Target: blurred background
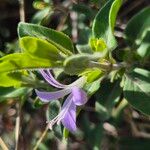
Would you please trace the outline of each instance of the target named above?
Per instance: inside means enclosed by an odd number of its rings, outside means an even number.
[[[43,105],[36,101],[35,93],[30,89],[24,91],[24,97],[11,98],[7,95],[12,92],[12,88],[7,89],[0,87],[0,145],[6,145],[9,150],[30,150],[34,149],[45,150],[63,150],[67,149],[72,150],[95,150],[99,149],[104,150],[146,150],[150,149],[150,118],[140,113],[127,104],[126,100],[122,100],[120,96],[121,103],[118,104],[110,116],[106,116],[104,112],[99,111],[98,106],[95,110],[95,100],[105,105],[109,89],[113,86],[109,82],[109,87],[105,86],[108,81],[103,81],[102,85],[95,95],[91,97],[87,105],[83,109],[77,120],[77,124],[79,129],[74,135],[70,134],[67,142],[63,139],[61,127],[57,127],[52,131],[43,132],[45,131],[47,117],[54,113],[51,108],[58,111],[58,103],[53,103],[50,105]],[[70,36],[74,44],[86,44],[90,35],[90,29],[94,18],[99,9],[108,1],[106,0],[0,0],[0,57],[4,56],[4,55],[20,51],[18,44],[17,26],[20,21],[23,21],[38,24],[58,30],[63,32]],[[138,12],[150,4],[149,0],[124,0],[117,19],[115,34],[119,44],[119,48],[123,48],[126,44],[123,39],[123,32],[126,26],[126,23]],[[37,149],[36,145],[41,135],[44,135],[42,140]],[[117,57],[118,53],[114,53],[114,57]],[[0,148],[0,149],[4,149],[4,147]]]

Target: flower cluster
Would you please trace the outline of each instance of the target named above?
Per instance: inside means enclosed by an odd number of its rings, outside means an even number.
[[[41,101],[45,102],[49,102],[53,100],[58,100],[56,99],[62,98],[67,95],[69,95],[68,96],[63,104],[63,105],[59,114],[54,118],[50,121],[48,122],[50,130],[51,129],[55,123],[59,124],[61,122],[68,130],[72,132],[76,131],[76,107],[79,106],[84,105],[87,101],[87,96],[86,92],[82,90],[83,85],[85,84],[86,78],[84,77],[82,77],[77,80],[71,84],[67,85],[62,84],[60,83],[54,78],[49,70],[40,70],[40,72],[46,81],[51,85],[61,90],[60,90],[53,92],[45,92],[36,90],[36,93],[41,100]]]

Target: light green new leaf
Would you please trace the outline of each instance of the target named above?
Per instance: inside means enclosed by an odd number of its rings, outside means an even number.
[[[16,54],[11,54],[3,57],[1,58],[0,59],[0,73],[8,72],[12,72],[22,70],[28,70],[32,69],[34,70],[42,68],[51,68],[60,66],[61,64],[58,62],[57,61],[53,62],[52,61],[43,59],[30,57],[30,56],[24,53],[14,53]]]
[[[103,8],[102,6],[102,8],[98,13],[95,18],[93,24],[92,31],[94,38],[101,38],[105,41],[108,48],[110,49],[114,49],[116,47],[117,43],[115,38],[113,34],[114,30],[115,23],[117,14],[120,7],[122,3],[122,0],[109,0]]]
[[[21,80],[21,76],[22,76],[21,72],[15,72],[13,73],[0,73],[0,86],[5,87],[12,87],[10,86],[18,87],[22,85],[23,83]]]
[[[49,28],[48,28],[38,25],[26,23],[20,22],[22,23],[19,23],[18,27],[18,31],[19,37],[30,36],[34,37],[38,37],[38,38],[47,40],[49,42],[55,46],[62,52],[67,55],[71,55],[71,52],[75,52],[74,51],[73,45],[71,40],[68,36],[61,32],[56,31]]]
[[[27,36],[27,37],[20,38],[20,46],[23,50],[24,52],[29,54],[32,57],[36,57],[50,60],[55,61],[60,60],[62,59],[57,48],[50,43],[45,40],[39,39],[40,38],[31,37]]]
[[[17,98],[25,95],[29,93],[32,89],[30,88],[26,88],[24,87],[20,88],[6,87],[8,88],[0,87],[1,94],[0,95],[0,102],[1,102],[10,98]]]
[[[150,7],[146,7],[148,8],[145,8],[132,18],[127,25],[126,29],[125,30],[125,37],[127,41],[131,46],[135,44],[138,45],[140,44],[142,39],[145,34],[146,31],[147,33],[147,29],[150,28]]]
[[[126,78],[124,86],[124,96],[129,103],[134,107],[140,111],[146,114],[150,115],[150,72],[146,70],[138,68],[135,68],[133,72],[127,75]]]

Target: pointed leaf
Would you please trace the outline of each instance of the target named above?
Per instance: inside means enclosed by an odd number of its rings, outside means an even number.
[[[103,8],[102,6],[102,8],[98,13],[95,18],[94,21],[92,29],[93,34],[94,38],[101,38],[105,41],[108,48],[110,49],[114,49],[116,46],[117,45],[114,35],[113,36],[115,22],[117,14],[118,11],[122,3],[122,0],[109,0]]]

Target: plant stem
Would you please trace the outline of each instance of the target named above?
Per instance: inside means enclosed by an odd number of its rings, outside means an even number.
[[[108,70],[106,71],[115,70],[119,70],[119,69],[127,67],[127,64],[123,62],[124,63],[118,63],[114,64],[108,63],[104,63],[102,64],[97,62],[91,61],[90,60],[89,67],[96,67],[101,69],[102,70],[106,70],[104,71]]]
[[[48,123],[44,131],[39,139],[33,149],[33,150],[37,150],[38,147],[44,138],[47,133],[47,132],[49,128],[49,124]]]
[[[0,136],[0,145],[3,150],[9,150],[5,143]]]

